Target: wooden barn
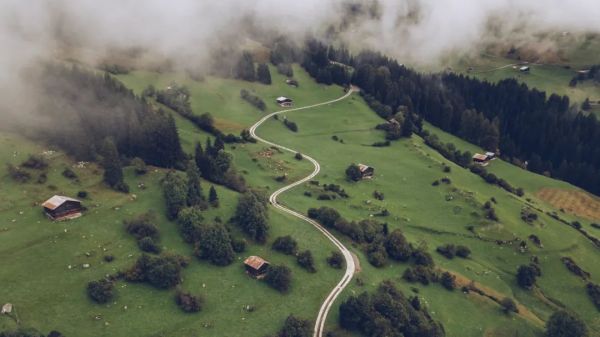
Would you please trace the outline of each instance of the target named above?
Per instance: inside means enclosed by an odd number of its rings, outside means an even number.
[[[82,209],[81,201],[71,198],[64,196],[55,195],[44,202],[42,206],[46,215],[53,220],[59,220],[73,219],[78,217],[82,215]]]
[[[483,154],[475,153],[472,158],[474,162],[480,165],[485,166],[487,165],[490,158],[487,155]]]
[[[362,179],[370,179],[373,177],[374,173],[374,168],[367,165],[361,164],[359,162],[358,166],[361,173]]]
[[[265,275],[270,264],[262,258],[258,256],[250,256],[245,259],[244,263],[246,271],[249,275],[255,278],[261,278]]]
[[[292,99],[287,97],[281,96],[276,99],[277,104],[282,107],[291,107],[293,103],[293,101]]]

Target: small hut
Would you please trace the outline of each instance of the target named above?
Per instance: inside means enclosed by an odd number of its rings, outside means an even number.
[[[474,163],[478,164],[482,166],[486,166],[488,163],[489,159],[487,155],[483,154],[475,153],[472,158]]]
[[[520,72],[528,72],[530,71],[530,67],[528,66],[521,66],[519,69]]]
[[[269,266],[269,262],[258,256],[250,256],[245,259],[244,263],[246,271],[249,275],[255,278],[260,278],[264,277]]]
[[[293,102],[294,101],[290,98],[282,96],[281,96],[276,99],[277,104],[282,107],[291,107]]]
[[[3,305],[1,309],[0,314],[9,314],[11,313],[13,309],[13,305],[11,303],[7,303]]]
[[[82,209],[81,201],[71,198],[64,196],[55,195],[44,202],[42,206],[46,215],[53,220],[59,220],[73,219],[78,217],[82,215]]]
[[[358,167],[361,173],[362,179],[370,179],[373,177],[374,173],[374,168],[364,164],[360,164],[359,162]]]

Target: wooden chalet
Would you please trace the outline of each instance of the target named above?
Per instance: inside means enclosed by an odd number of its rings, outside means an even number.
[[[73,219],[78,217],[82,215],[83,208],[80,200],[71,198],[64,196],[55,195],[44,202],[42,206],[46,215],[53,220],[59,220]]]
[[[481,154],[477,153],[473,155],[472,159],[474,163],[484,166],[488,165],[488,161],[491,159],[485,154]]]
[[[282,107],[291,107],[293,103],[293,101],[292,99],[287,97],[281,96],[276,99],[277,104]]]
[[[370,179],[373,177],[374,173],[374,168],[367,165],[361,164],[360,163],[356,166],[358,166],[361,173],[362,179]]]
[[[250,256],[245,259],[244,263],[246,271],[249,275],[255,278],[261,278],[265,275],[270,264],[262,258],[258,256]]]

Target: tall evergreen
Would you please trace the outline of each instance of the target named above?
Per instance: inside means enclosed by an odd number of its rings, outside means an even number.
[[[238,224],[244,232],[257,242],[262,243],[266,242],[269,227],[268,223],[267,200],[264,196],[257,192],[253,191],[249,191],[240,196],[233,220]]]
[[[258,65],[257,70],[257,74],[256,74],[258,81],[264,84],[270,85],[272,82],[271,75],[269,69],[269,68],[266,63],[262,63]]]
[[[215,188],[211,185],[210,189],[209,190],[209,196],[208,200],[210,204],[214,207],[218,207],[219,205],[219,201],[217,193]]]
[[[234,75],[236,78],[248,81],[256,81],[256,74],[253,60],[252,55],[248,52],[243,52],[234,70]]]
[[[195,161],[191,159],[188,163],[187,174],[187,206],[196,206],[201,205],[204,199],[200,179],[200,173]]]
[[[116,146],[112,139],[108,138],[104,141],[101,151],[103,157],[102,164],[104,171],[103,180],[107,185],[116,190],[123,192],[128,192],[128,187],[125,183],[123,179],[123,175],[122,168],[118,151]]]
[[[177,219],[179,213],[187,204],[187,185],[185,180],[174,171],[169,171],[166,175],[163,181],[163,191],[167,207],[167,218],[171,220]]]

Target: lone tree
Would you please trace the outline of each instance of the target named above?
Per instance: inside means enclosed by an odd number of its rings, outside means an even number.
[[[215,207],[219,207],[219,201],[217,193],[215,188],[211,185],[210,189],[209,190],[209,198],[208,200],[211,206]]]
[[[296,240],[294,239],[289,235],[285,236],[277,237],[274,241],[272,245],[272,249],[288,255],[294,255],[297,251],[297,247],[298,245]]]
[[[163,193],[166,201],[167,209],[167,216],[169,220],[173,220],[177,218],[179,211],[185,207],[187,203],[187,187],[185,182],[182,177],[178,175],[175,171],[171,171],[167,173],[163,182]]]
[[[537,275],[539,277],[539,272],[537,268],[531,265],[520,265],[517,271],[517,282],[520,287],[527,289],[531,289],[535,283]]]
[[[584,322],[572,314],[565,311],[559,311],[552,314],[550,318],[546,323],[546,337],[585,337],[589,336],[587,327]]]
[[[270,85],[272,82],[271,75],[269,69],[269,68],[266,63],[262,63],[258,65],[257,70],[257,74],[256,74],[258,81],[264,84]]]
[[[195,254],[200,258],[208,260],[215,265],[224,266],[231,264],[234,260],[235,254],[233,250],[231,239],[229,234],[222,223],[208,226],[201,226],[200,240],[197,242]]]
[[[249,191],[240,196],[233,220],[237,223],[246,234],[259,243],[265,243],[268,233],[268,225],[267,200],[265,196],[255,191]]]
[[[119,156],[118,150],[114,142],[110,138],[106,138],[102,145],[101,152],[103,158],[102,163],[104,170],[103,180],[107,185],[116,190],[122,192],[127,193],[129,189],[128,185],[124,181],[122,167]]]
[[[199,296],[195,296],[190,293],[185,292],[181,291],[177,291],[175,298],[176,303],[184,312],[189,313],[197,312],[201,311],[203,303],[203,298]]]
[[[297,255],[297,261],[300,266],[305,269],[311,273],[315,273],[317,271],[315,265],[314,259],[311,251],[310,250],[306,250],[301,252]]]
[[[515,301],[512,298],[506,297],[500,301],[500,305],[501,305],[505,314],[509,314],[513,312],[518,313],[519,311]]]
[[[253,61],[252,56],[249,52],[243,52],[235,67],[234,74],[236,78],[248,81],[256,81],[256,75]]]
[[[362,174],[359,167],[355,164],[350,164],[347,168],[345,172],[346,173],[346,177],[351,181],[358,181],[362,179]]]
[[[341,269],[344,265],[345,260],[344,259],[343,255],[339,252],[337,251],[333,251],[329,257],[327,259],[327,263],[333,268],[337,269]]]

